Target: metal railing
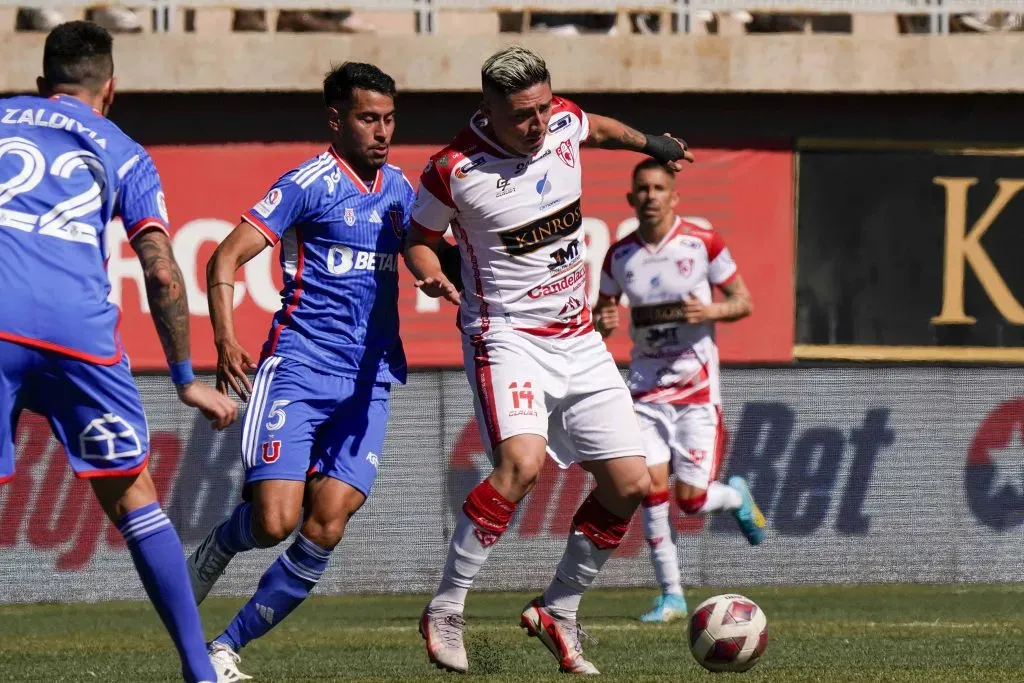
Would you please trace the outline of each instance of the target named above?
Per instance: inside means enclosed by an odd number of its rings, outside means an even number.
[[[547,0],[374,0],[224,0],[108,0],[102,3],[84,0],[0,0],[0,7],[70,7],[120,5],[138,9],[152,8],[157,16],[156,31],[171,31],[170,14],[179,9],[229,8],[244,9],[315,9],[411,12],[416,14],[420,33],[436,33],[438,11],[450,10],[500,12],[648,12],[675,15],[674,31],[690,34],[697,12],[724,13],[738,11],[773,13],[875,13],[928,16],[930,33],[949,33],[950,17],[954,15],[981,12],[1024,12],[1024,0]]]

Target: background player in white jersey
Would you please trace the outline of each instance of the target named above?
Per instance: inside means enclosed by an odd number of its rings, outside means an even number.
[[[671,137],[644,135],[613,119],[586,115],[572,102],[552,95],[549,72],[541,58],[515,46],[493,55],[482,67],[484,104],[454,141],[432,159],[423,175],[413,212],[407,263],[425,293],[459,303],[465,360],[483,440],[496,468],[470,493],[457,519],[440,587],[422,615],[420,626],[431,661],[443,668],[464,673],[468,667],[463,638],[465,597],[489,552],[508,527],[517,505],[534,486],[549,449],[563,467],[575,461],[595,477],[596,487],[575,514],[567,546],[550,587],[522,611],[520,624],[544,643],[567,673],[599,673],[582,655],[576,617],[580,599],[625,534],[631,516],[648,491],[650,481],[628,391],[613,360],[593,326],[585,289],[585,246],[581,210],[581,144],[645,152],[674,165],[690,157],[683,143]],[[450,224],[461,252],[463,289],[461,296],[441,267],[436,253]]]
[[[76,478],[88,480],[104,512],[123,535],[142,584],[177,647],[186,682],[218,680],[206,652],[198,611],[189,599],[188,577],[179,536],[162,510],[148,469],[149,435],[141,399],[117,330],[120,311],[109,300],[110,284],[106,271],[105,233],[112,218],[119,217],[142,265],[148,302],[180,401],[203,411],[219,430],[235,420],[237,404],[194,378],[190,361],[189,309],[184,281],[171,249],[167,211],[159,175],[148,153],[105,116],[115,95],[111,36],[102,27],[78,20],[57,26],[46,38],[38,95],[0,99],[0,289],[6,297],[0,308],[0,485],[14,477],[15,432],[21,410],[26,407],[46,417],[64,447]],[[26,678],[43,679],[37,671]]]
[[[754,546],[762,541],[765,521],[742,477],[731,477],[728,486],[716,481],[723,443],[718,351],[714,338],[714,323],[740,320],[753,312],[752,298],[720,234],[709,227],[680,218],[674,213],[678,201],[673,170],[652,159],[639,163],[633,171],[631,191],[626,195],[640,222],[637,230],[611,246],[602,267],[599,299],[595,309],[597,329],[606,337],[619,326],[619,299],[626,293],[631,309],[632,360],[628,380],[640,426],[652,484],[643,504],[644,531],[662,593],[655,601],[654,609],[640,618],[648,622],[665,622],[687,615],[669,514],[669,474],[675,474],[675,495],[682,513],[692,515],[731,510],[747,540]],[[713,287],[723,290],[725,301],[713,302]]]

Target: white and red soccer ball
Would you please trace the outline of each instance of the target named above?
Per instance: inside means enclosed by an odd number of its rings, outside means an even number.
[[[696,607],[689,620],[689,641],[692,654],[700,665],[713,672],[742,672],[750,669],[763,654],[767,646],[768,637],[766,616],[757,604],[742,595],[726,594],[709,598]]]

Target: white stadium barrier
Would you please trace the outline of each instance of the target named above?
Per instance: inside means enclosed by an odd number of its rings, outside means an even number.
[[[728,514],[683,524],[676,535],[685,585],[1018,582],[1024,580],[1020,549],[1024,542],[1024,481],[1021,469],[1024,426],[1024,372],[1019,368],[861,367],[797,369],[726,369],[722,378],[729,446],[722,473],[746,476],[770,523],[764,544],[748,547]],[[407,387],[395,388],[388,440],[380,460],[380,475],[368,502],[354,518],[317,590],[321,593],[426,592],[436,587],[456,512],[470,489],[490,471],[478,438],[464,373],[450,370],[414,372]],[[27,414],[18,437],[17,478],[0,489],[0,602],[136,599],[144,596],[119,533],[103,518],[84,482],[72,480],[62,449],[54,444],[44,419]],[[237,505],[241,483],[238,422],[225,433],[212,433],[201,416],[180,406],[167,377],[137,377],[151,427],[151,467],[165,509],[190,550]],[[563,472],[550,463],[476,582],[480,590],[535,590],[547,584],[564,546],[571,516],[590,488],[589,478],[577,466]],[[599,579],[599,585],[614,587],[655,585],[638,519]],[[280,548],[238,555],[213,592],[222,595],[248,595]]]

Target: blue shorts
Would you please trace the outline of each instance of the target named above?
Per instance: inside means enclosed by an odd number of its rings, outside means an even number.
[[[386,432],[389,408],[390,384],[359,381],[350,377],[329,375],[288,358],[269,355],[259,366],[242,426],[242,452],[246,485],[263,480],[286,480],[305,481],[309,476],[318,473],[346,483],[368,496],[377,474]]]
[[[148,430],[139,392],[132,378],[128,360],[125,356],[115,365],[103,366],[72,359],[58,354],[0,340],[0,484],[14,477],[15,431],[21,410],[26,408],[47,418],[55,435],[64,446],[76,477],[126,476],[139,473],[145,468],[149,451]]]

